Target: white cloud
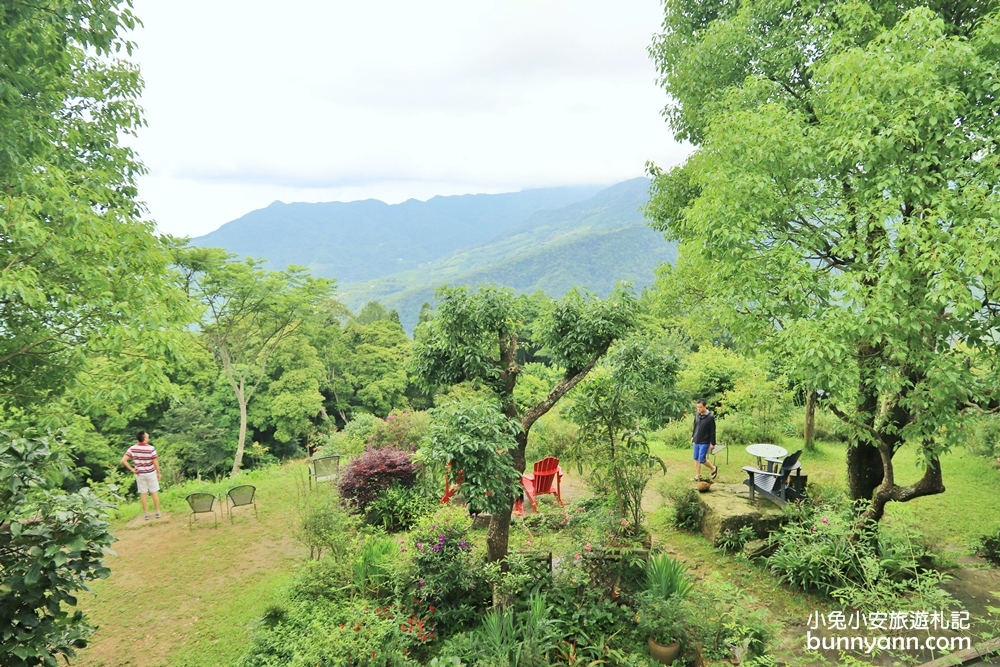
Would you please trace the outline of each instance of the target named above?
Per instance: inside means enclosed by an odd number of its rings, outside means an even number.
[[[143,100],[148,124],[134,143],[150,172],[139,184],[161,231],[197,236],[270,201],[330,201],[373,197],[392,202],[443,194],[504,191],[563,184],[610,183],[642,174],[646,159],[673,165],[688,152],[673,141],[659,113],[666,100],[645,50],[661,21],[659,0],[531,0],[394,2],[215,0],[211,2],[137,0],[136,12],[146,26],[134,35],[147,87]]]

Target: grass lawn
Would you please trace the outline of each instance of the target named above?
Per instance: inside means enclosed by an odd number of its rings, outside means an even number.
[[[96,596],[81,595],[81,606],[99,628],[90,646],[72,664],[96,667],[201,667],[234,665],[246,647],[249,624],[259,616],[309,553],[291,537],[299,521],[299,491],[306,482],[304,462],[298,461],[267,470],[242,474],[236,479],[218,483],[191,482],[166,490],[162,495],[164,519],[144,521],[137,502],[122,507],[112,529],[119,540],[114,546],[117,556],[107,559],[113,576],[94,585]],[[220,494],[240,482],[257,485],[259,521],[253,518],[252,509],[240,508],[235,511],[235,524],[221,515],[216,529],[210,514],[199,515],[193,530],[188,529],[186,495],[197,490]]]

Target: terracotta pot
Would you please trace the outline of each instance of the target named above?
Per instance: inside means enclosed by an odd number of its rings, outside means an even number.
[[[709,481],[699,481],[696,487],[698,492],[704,493],[710,491],[713,482]]]
[[[669,645],[663,645],[656,642],[650,635],[647,640],[650,656],[655,660],[665,665],[670,665],[676,660],[680,653],[680,645],[679,641]]]

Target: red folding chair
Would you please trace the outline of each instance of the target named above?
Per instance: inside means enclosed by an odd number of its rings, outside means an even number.
[[[550,494],[555,495],[559,504],[563,507],[563,502],[561,498],[561,478],[563,474],[557,458],[553,457],[547,457],[534,464],[532,473],[527,473],[522,475],[521,483],[535,511],[538,511],[536,496]],[[519,499],[515,502],[514,513],[519,516],[523,514],[523,500]]]

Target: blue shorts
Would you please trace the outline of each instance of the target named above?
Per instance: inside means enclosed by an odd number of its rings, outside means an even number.
[[[705,463],[709,448],[711,444],[697,444],[697,443],[693,445],[693,459],[701,463]]]

